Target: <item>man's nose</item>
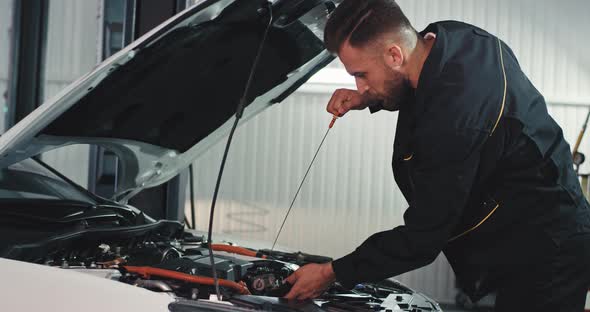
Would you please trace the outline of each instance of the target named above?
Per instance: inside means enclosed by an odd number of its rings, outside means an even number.
[[[358,92],[361,94],[365,93],[369,88],[367,84],[361,79],[359,78],[355,78],[355,80]]]

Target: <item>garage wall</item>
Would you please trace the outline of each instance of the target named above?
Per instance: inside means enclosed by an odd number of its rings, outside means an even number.
[[[302,190],[278,243],[299,250],[339,257],[351,251],[370,234],[402,224],[406,204],[393,180],[390,165],[396,114],[387,112],[371,115],[366,112],[355,112],[338,121],[330,134]],[[260,239],[272,241],[309,162],[330,120],[324,109],[331,92],[335,87],[353,87],[353,82],[341,69],[341,65],[335,62],[284,103],[274,106],[241,126],[234,138],[222,185],[216,212],[215,230],[251,239]],[[567,140],[573,144],[590,105],[590,45],[584,37],[590,26],[587,14],[590,10],[590,2],[583,0],[573,1],[526,0],[522,1],[422,0],[401,0],[400,4],[418,29],[423,29],[431,20],[456,19],[476,24],[499,36],[513,48],[525,72],[550,103],[549,111],[564,130]],[[402,275],[399,279],[443,302],[453,302],[454,280],[452,270],[441,256],[435,263],[425,268]],[[211,197],[225,142],[224,140],[195,162],[197,209],[197,226],[206,230]],[[581,150],[590,156],[589,138],[584,139]],[[590,171],[588,162],[582,168],[583,172]]]
[[[47,42],[47,49],[45,58],[44,99],[49,99],[75,80],[92,69],[97,63],[97,54],[100,50],[99,45],[100,10],[101,1],[95,0],[78,1],[74,0],[49,0],[49,7]],[[63,148],[43,154],[42,159],[82,186],[88,186],[88,169],[89,149],[88,145],[76,145]]]
[[[8,73],[11,41],[12,14],[13,0],[0,0],[0,133],[5,132],[5,114],[8,108],[7,97],[7,90],[9,71]]]

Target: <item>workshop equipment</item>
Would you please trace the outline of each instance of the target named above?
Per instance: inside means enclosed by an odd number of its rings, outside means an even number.
[[[573,161],[575,168],[575,170],[579,177],[583,194],[586,198],[590,200],[589,197],[589,174],[580,174],[579,169],[580,165],[585,161],[585,155],[578,151],[581,144],[582,139],[585,133],[590,116],[590,109],[584,123],[581,129],[573,149],[572,153]]]
[[[572,154],[574,164],[576,167],[576,173],[578,172],[579,168],[579,167],[585,160],[585,155],[579,152],[578,151],[583,137],[585,133],[590,116],[590,110],[589,110],[584,123],[581,129],[573,149]]]

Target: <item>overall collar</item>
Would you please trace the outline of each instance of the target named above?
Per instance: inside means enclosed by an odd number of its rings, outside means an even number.
[[[399,111],[396,129],[394,148],[394,160],[401,160],[409,158],[412,152],[411,139],[415,126],[416,122],[424,112],[428,95],[428,90],[434,79],[439,76],[444,66],[444,48],[447,41],[446,32],[443,27],[436,23],[433,23],[420,32],[421,37],[430,32],[436,34],[436,39],[427,58],[426,59],[420,74],[417,87],[414,91],[414,96],[412,100],[401,104]]]

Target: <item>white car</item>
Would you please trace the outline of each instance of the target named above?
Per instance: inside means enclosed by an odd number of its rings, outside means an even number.
[[[223,0],[203,1],[172,18],[110,58],[37,109],[0,137],[0,273],[4,280],[0,287],[0,311],[222,311],[267,309],[281,311],[441,311],[436,302],[392,280],[360,284],[349,290],[335,282],[319,299],[302,302],[288,302],[282,298],[291,287],[283,280],[303,264],[329,262],[330,258],[297,252],[257,249],[254,243],[241,242],[238,238],[217,238],[218,244],[209,244],[203,232],[187,230],[180,222],[165,220],[156,221],[127,203],[129,199],[144,189],[165,183],[190,165],[192,161],[231,130],[236,112],[246,120],[273,104],[279,103],[334,58],[325,50],[321,37],[327,14],[338,1],[282,1]],[[104,199],[79,186],[33,156],[70,144],[94,144],[109,150],[118,156],[122,173],[118,178],[117,192],[113,199]],[[253,65],[259,46],[263,46],[257,65]],[[245,88],[252,72],[250,88]]]

